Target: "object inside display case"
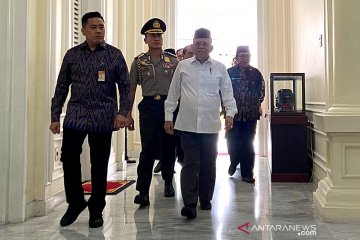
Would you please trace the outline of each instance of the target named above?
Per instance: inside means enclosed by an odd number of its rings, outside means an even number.
[[[281,112],[294,111],[295,109],[295,96],[291,89],[279,89],[276,95],[275,110],[277,112]]]
[[[273,114],[286,115],[291,114],[289,115],[305,114],[305,87],[304,83],[305,77],[304,73],[271,73],[270,78],[270,87],[271,113]]]

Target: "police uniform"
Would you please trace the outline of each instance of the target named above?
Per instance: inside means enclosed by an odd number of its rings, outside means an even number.
[[[138,105],[140,125],[140,132],[142,149],[137,170],[138,177],[136,189],[139,191],[141,196],[148,195],[152,177],[152,169],[158,153],[162,166],[161,174],[165,182],[165,196],[170,197],[174,195],[172,186],[173,172],[175,160],[175,145],[173,136],[166,134],[164,127],[164,102],[166,99],[173,74],[178,63],[176,56],[168,52],[163,51],[157,63],[152,58],[150,52],[144,53],[136,56],[131,66],[130,75],[130,83],[132,87],[137,84],[141,86],[143,99]],[[148,21],[141,30],[141,34],[163,33],[166,29],[165,23],[159,19],[155,18]],[[143,205],[147,205],[150,202],[137,199],[138,195],[133,202]],[[166,187],[171,184],[171,193],[167,192]]]

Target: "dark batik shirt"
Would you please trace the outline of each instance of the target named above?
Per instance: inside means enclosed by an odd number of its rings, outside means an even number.
[[[51,122],[59,122],[61,113],[71,85],[71,95],[67,107],[63,127],[81,131],[94,132],[109,132],[113,131],[114,120],[117,113],[126,116],[130,108],[130,103],[128,97],[130,88],[129,79],[129,74],[125,60],[120,50],[112,46],[105,43],[98,45],[94,51],[91,51],[86,42],[83,43],[68,50],[64,57],[62,65],[59,73],[54,96],[52,99],[51,110]],[[119,97],[119,106],[117,102],[116,85],[118,85]]]
[[[264,99],[265,93],[265,86],[263,78],[261,72],[257,69],[253,67],[249,66],[245,71],[242,71],[239,66],[235,66],[228,69],[228,72],[231,79],[234,95],[238,109],[238,113],[234,117],[234,121],[238,121],[242,120],[244,121],[260,119],[259,107]]]

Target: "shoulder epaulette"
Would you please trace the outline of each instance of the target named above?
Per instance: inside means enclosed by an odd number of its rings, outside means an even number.
[[[134,58],[137,59],[143,57],[145,54],[146,53],[142,53],[137,56]]]

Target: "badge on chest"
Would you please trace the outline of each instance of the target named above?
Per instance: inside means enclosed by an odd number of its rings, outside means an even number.
[[[104,82],[105,80],[105,71],[98,71],[98,81],[100,82]]]

